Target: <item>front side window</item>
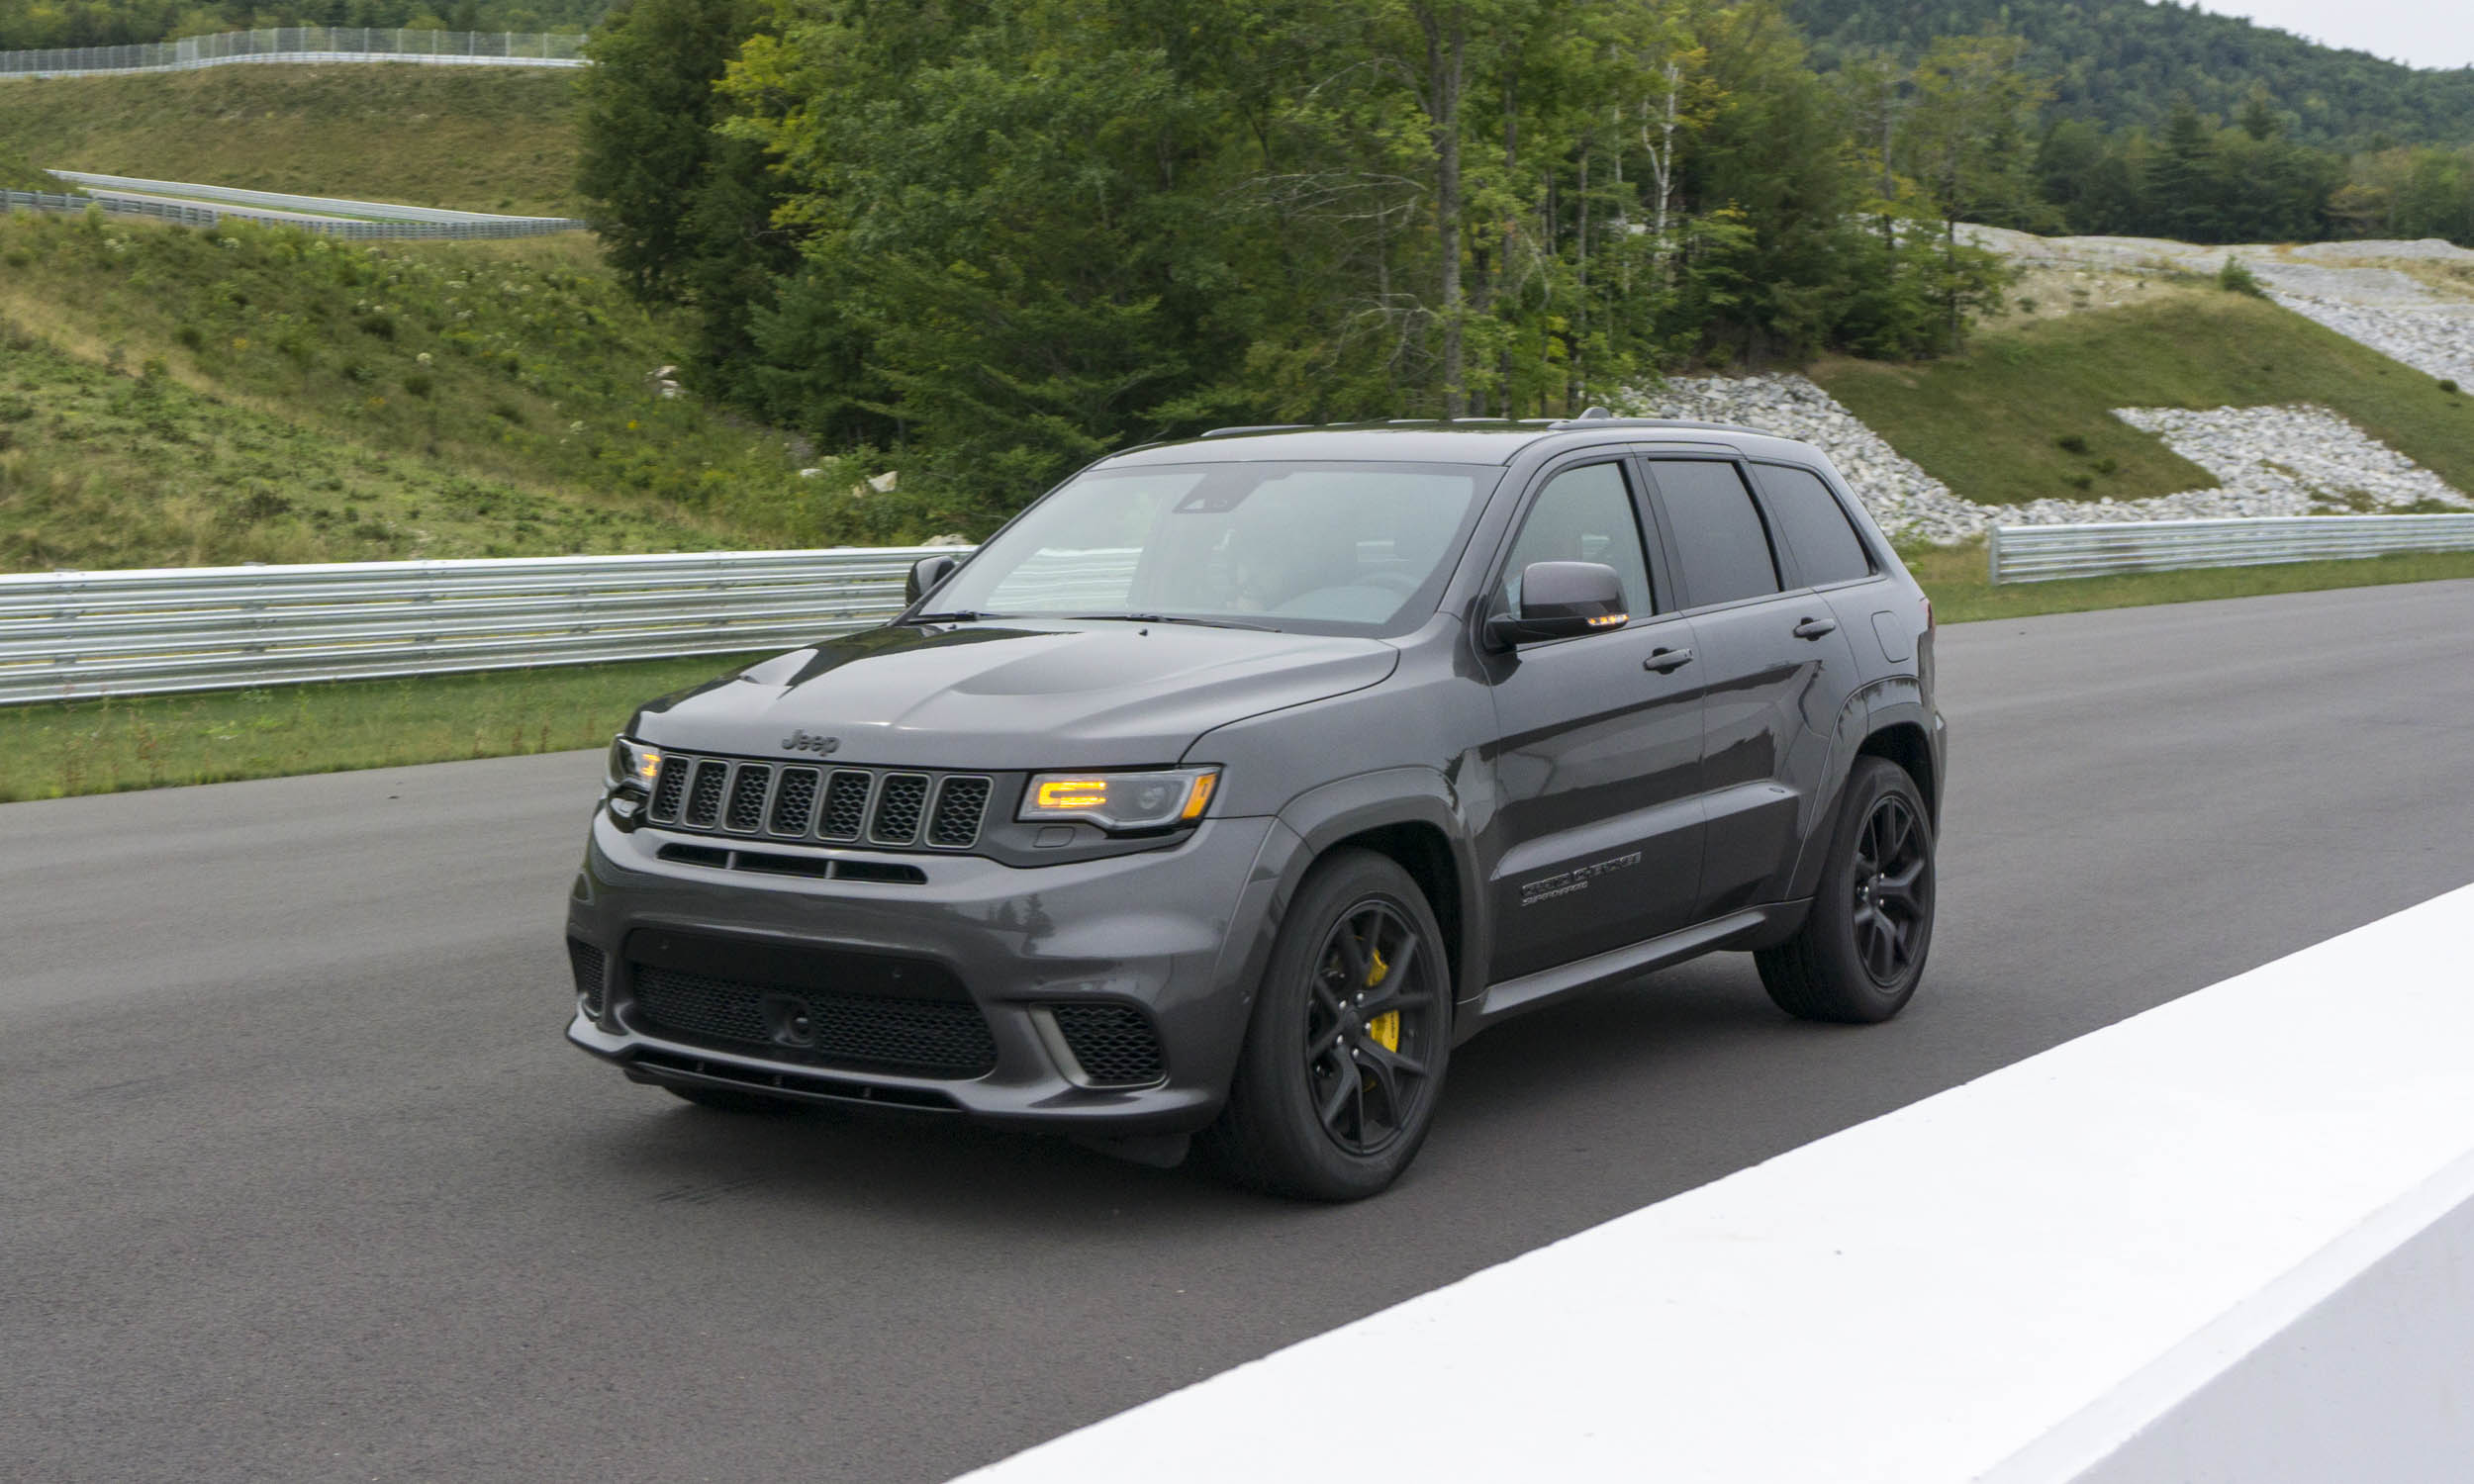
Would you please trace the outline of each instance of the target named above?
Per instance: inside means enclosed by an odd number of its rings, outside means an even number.
[[[1557,474],[1539,494],[1526,516],[1503,573],[1501,593],[1507,611],[1519,612],[1521,574],[1530,563],[1553,561],[1586,561],[1613,567],[1623,580],[1626,607],[1636,618],[1655,612],[1652,588],[1635,505],[1619,462],[1585,465]]]
[[[1676,549],[1669,556],[1679,569],[1687,603],[1697,607],[1780,592],[1778,573],[1761,515],[1734,463],[1715,460],[1663,460],[1653,463],[1653,475]]]
[[[990,541],[935,595],[931,607],[1000,616],[1109,616],[1134,614],[1229,621],[1302,631],[1371,634],[1403,631],[1430,613],[1478,507],[1502,471],[1488,466],[1229,462],[1093,470],[1052,494]]]

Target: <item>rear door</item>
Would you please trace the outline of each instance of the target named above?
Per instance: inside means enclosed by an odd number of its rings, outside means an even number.
[[[1697,899],[1702,847],[1697,782],[1700,766],[1700,699],[1692,624],[1674,613],[1658,557],[1646,541],[1638,468],[1618,449],[1551,467],[1539,479],[1493,579],[1500,602],[1516,603],[1520,572],[1533,561],[1581,560],[1613,566],[1624,578],[1631,623],[1614,632],[1525,646],[1510,655],[1475,651],[1494,696],[1498,738],[1490,764],[1496,804],[1484,834],[1497,933],[1488,978],[1499,982],[1688,925]]]
[[[1695,920],[1707,919],[1782,896],[1805,831],[1825,796],[1831,730],[1856,679],[1849,642],[1831,605],[1800,583],[1741,466],[1730,457],[1655,457],[1646,459],[1658,524],[1697,645],[1703,701],[1700,790],[1707,822]]]

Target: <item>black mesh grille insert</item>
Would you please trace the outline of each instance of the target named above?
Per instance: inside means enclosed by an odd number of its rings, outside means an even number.
[[[975,777],[948,777],[940,787],[926,841],[933,846],[958,849],[967,848],[976,842],[991,789],[991,780]]]
[[[908,844],[917,837],[929,780],[924,775],[896,773],[884,777],[870,832],[870,841],[882,844]]]
[[[830,840],[857,840],[862,828],[871,782],[870,774],[855,770],[839,770],[831,775],[819,827],[821,837]]]
[[[709,759],[697,760],[682,818],[684,823],[697,828],[712,828],[717,823],[728,767],[726,763]]]
[[[676,819],[684,795],[688,775],[693,766],[693,760],[669,756],[662,761],[650,812],[656,820]]]
[[[1096,1086],[1137,1086],[1159,1081],[1164,1074],[1164,1064],[1157,1036],[1147,1017],[1133,1006],[1118,1004],[1078,1004],[1051,1006],[1051,1014],[1090,1084]]]
[[[820,783],[820,774],[816,769],[791,768],[784,770],[777,791],[769,828],[774,834],[797,836],[808,834]]]
[[[943,1077],[983,1075],[995,1067],[996,1049],[988,1024],[976,1006],[967,1000],[875,996],[767,985],[640,964],[632,966],[635,1007],[650,1032],[679,1039],[720,1045],[770,1059],[836,1067],[870,1067]]]
[[[771,767],[747,764],[739,767],[732,785],[726,819],[727,829],[754,832],[763,821],[765,800],[772,774]]]
[[[604,982],[605,955],[599,947],[571,937],[567,944],[577,993],[588,1014],[597,1018],[601,1015],[604,1002]]]

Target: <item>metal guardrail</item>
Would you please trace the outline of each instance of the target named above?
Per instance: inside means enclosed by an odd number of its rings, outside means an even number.
[[[305,681],[421,675],[780,649],[884,621],[903,607],[904,576],[917,559],[932,554],[967,555],[969,548],[921,547],[365,563],[0,575],[0,703],[256,687]]]
[[[408,62],[429,64],[576,67],[588,64],[581,51],[586,37],[580,34],[459,32],[314,27],[251,30],[188,38],[174,42],[106,46],[0,51],[0,76],[46,77],[186,70],[238,63]]]
[[[1988,538],[1989,578],[1994,584],[2055,580],[2137,572],[2352,558],[2422,551],[2474,550],[2474,513],[2450,514],[2242,517],[1993,527]]]
[[[512,218],[439,222],[417,220],[365,220],[287,214],[243,207],[123,196],[95,196],[0,190],[0,210],[28,210],[61,214],[81,214],[91,209],[113,216],[143,218],[194,227],[211,227],[227,219],[292,228],[317,234],[354,239],[386,238],[476,239],[517,237],[585,230],[590,224],[571,219]]]
[[[525,233],[587,230],[591,224],[581,219],[510,215],[340,198],[332,198],[52,168],[46,173],[82,188],[92,198],[107,200],[165,200],[174,205],[199,204],[212,207],[228,216],[243,216],[287,226],[305,219],[476,225],[505,228],[511,232]]]

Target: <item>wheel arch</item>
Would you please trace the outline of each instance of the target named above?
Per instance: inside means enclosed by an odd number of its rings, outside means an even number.
[[[1282,810],[1276,839],[1294,841],[1278,867],[1282,882],[1267,932],[1275,931],[1305,873],[1317,862],[1342,849],[1363,848],[1383,856],[1400,866],[1422,889],[1443,933],[1456,1001],[1480,994],[1486,958],[1480,876],[1449,783],[1439,773],[1424,769],[1392,769],[1339,781],[1302,793]]]

